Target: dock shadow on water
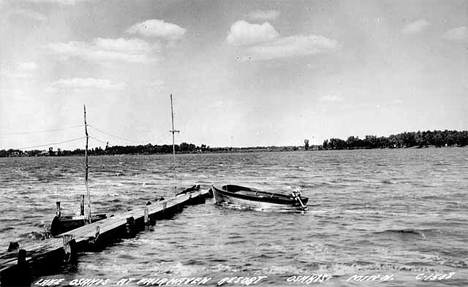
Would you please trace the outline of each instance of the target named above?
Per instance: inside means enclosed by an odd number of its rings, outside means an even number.
[[[178,155],[178,186],[185,187],[198,183],[206,187],[210,185],[239,184],[277,192],[288,193],[297,186],[309,200],[309,209],[302,213],[289,213],[246,211],[216,206],[209,201],[204,204],[185,207],[184,211],[164,220],[157,220],[153,227],[132,237],[120,239],[96,252],[79,253],[74,263],[49,268],[32,279],[33,286],[46,286],[45,280],[61,280],[57,286],[116,286],[119,282],[134,286],[252,285],[267,286],[302,286],[318,284],[325,286],[404,286],[468,286],[468,229],[468,195],[466,191],[468,176],[467,148],[387,150]],[[39,243],[49,240],[42,237],[43,227],[55,214],[55,201],[63,201],[63,208],[71,213],[79,211],[79,195],[84,194],[81,157],[53,158],[0,158],[0,193],[4,207],[0,216],[0,247],[6,252],[11,241],[23,243]],[[168,198],[174,194],[171,156],[104,156],[90,158],[90,185],[95,209],[110,214],[118,214],[161,197]],[[440,168],[439,162],[453,163]]]

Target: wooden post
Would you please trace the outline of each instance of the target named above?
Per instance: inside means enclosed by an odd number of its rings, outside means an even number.
[[[31,276],[30,267],[26,259],[26,250],[20,249],[18,252],[17,261],[17,265],[10,268],[2,271],[0,275],[0,286],[31,286]]]
[[[61,217],[61,213],[60,202],[56,202],[56,217],[59,218]]]
[[[95,239],[94,237],[95,243],[100,235],[100,227],[98,224],[95,229],[96,230],[95,233]]]
[[[126,234],[129,238],[130,237],[134,236],[136,232],[135,221],[133,217],[128,217],[126,220]]]
[[[94,236],[89,236],[87,242],[89,247],[93,249],[96,249],[100,245],[98,241],[98,239],[100,235],[100,226],[98,225],[97,224],[95,228],[95,232]]]
[[[149,212],[147,207],[145,207],[144,210],[144,223],[145,225],[149,225]]]
[[[18,260],[17,264],[19,265],[22,265],[26,263],[26,250],[22,249],[20,249],[18,253]]]
[[[64,257],[63,261],[65,262],[69,262],[73,259],[75,250],[74,249],[74,245],[75,241],[72,234],[65,234],[63,237],[63,245]]]
[[[28,262],[26,260],[26,250],[22,249],[20,249],[18,253],[18,262],[17,266],[18,270],[18,275],[16,279],[19,280],[15,283],[19,284],[16,286],[30,286],[31,282],[31,278],[30,269]]]
[[[85,212],[84,214],[85,204],[85,199],[84,197],[86,196],[82,195],[81,194],[80,207],[80,215],[83,216],[84,216]]]

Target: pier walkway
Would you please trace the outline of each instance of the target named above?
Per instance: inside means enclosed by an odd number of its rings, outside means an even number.
[[[133,209],[125,213],[114,215],[102,220],[92,223],[62,234],[56,237],[25,246],[21,246],[15,251],[0,253],[0,272],[1,286],[22,286],[31,284],[31,276],[37,276],[41,269],[47,266],[55,266],[75,260],[78,253],[88,251],[94,251],[102,249],[106,245],[122,238],[131,237],[148,226],[155,224],[156,220],[168,218],[183,210],[184,206],[202,203],[210,196],[209,189],[189,192]]]

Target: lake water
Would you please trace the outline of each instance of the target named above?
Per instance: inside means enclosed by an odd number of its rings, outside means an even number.
[[[90,187],[95,211],[116,214],[146,203],[160,196],[169,197],[174,191],[174,185],[185,188],[197,183],[203,185],[240,184],[272,191],[289,193],[296,187],[302,188],[304,196],[309,197],[309,210],[304,213],[284,213],[244,211],[215,206],[211,202],[189,207],[169,220],[158,221],[152,229],[116,243],[99,252],[81,253],[76,264],[67,265],[33,280],[38,285],[44,279],[63,279],[59,286],[76,285],[80,279],[96,279],[92,286],[115,286],[130,278],[135,278],[127,286],[164,285],[167,279],[172,286],[194,286],[201,282],[184,278],[204,278],[203,286],[309,286],[468,286],[468,148],[420,149],[372,150],[177,155],[177,182],[174,182],[171,155],[90,157]],[[41,240],[44,228],[55,215],[55,201],[61,201],[65,213],[76,213],[79,208],[79,196],[84,193],[84,159],[80,157],[40,157],[36,158],[0,158],[0,248],[5,252],[10,241],[32,242]]]

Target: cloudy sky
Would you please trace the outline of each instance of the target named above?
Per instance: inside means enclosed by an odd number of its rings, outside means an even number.
[[[170,93],[174,96],[176,129],[182,130],[175,141],[214,146],[302,145],[305,138],[320,145],[326,138],[370,135],[385,136],[406,131],[468,129],[468,1],[445,0],[437,1],[226,1],[82,0],[0,0],[0,149],[38,147],[83,148],[83,104],[86,104],[91,146],[120,145],[171,143]]]

